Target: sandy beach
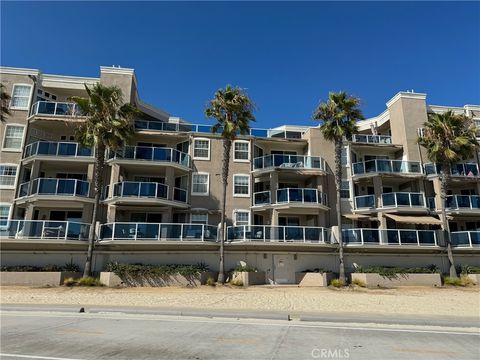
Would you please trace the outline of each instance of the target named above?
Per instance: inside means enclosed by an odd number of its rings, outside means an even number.
[[[92,306],[96,305],[157,307],[202,309],[286,311],[301,312],[331,312],[377,314],[393,314],[461,316],[480,318],[480,288],[437,288],[415,287],[375,290],[356,288],[343,289],[282,287],[256,287],[242,288],[220,287],[178,288],[174,287],[162,288],[89,288],[75,287],[37,288],[8,286],[0,288],[0,303],[5,304],[52,304]]]

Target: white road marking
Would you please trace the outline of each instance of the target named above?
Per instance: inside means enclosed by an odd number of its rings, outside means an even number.
[[[8,357],[19,358],[36,359],[51,360],[79,360],[81,359],[65,358],[55,357],[51,357],[32,355],[26,355],[14,354],[0,353],[0,357],[4,357],[4,356]]]

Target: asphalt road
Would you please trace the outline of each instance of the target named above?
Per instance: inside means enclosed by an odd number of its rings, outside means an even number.
[[[318,321],[312,318],[286,320],[281,317],[275,318],[251,319],[246,316],[239,318],[218,317],[214,318],[158,314],[153,312],[139,313],[129,313],[118,311],[90,311],[79,313],[66,308],[51,311],[35,308],[1,308],[1,339],[0,358],[5,360],[18,359],[42,359],[46,360],[75,359],[237,359],[432,359],[480,359],[480,329],[467,323],[462,324],[452,321],[450,325],[429,325],[424,320],[422,325],[382,323],[369,321],[365,318],[359,323],[346,322],[347,316],[341,321]]]

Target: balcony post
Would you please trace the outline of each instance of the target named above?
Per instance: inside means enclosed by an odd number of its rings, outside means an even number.
[[[41,227],[40,239],[44,239],[44,234],[45,222],[43,219],[41,222],[42,226]]]
[[[67,240],[68,236],[69,225],[69,221],[66,221],[65,236],[65,241]]]
[[[180,231],[180,241],[183,241],[184,225],[185,224],[181,224]]]
[[[201,233],[201,241],[204,242],[205,225],[206,224],[202,224]]]
[[[471,236],[471,231],[469,231],[467,232],[469,241],[469,247],[473,248],[471,247],[473,247]]]
[[[419,247],[420,245],[420,238],[419,233],[420,235],[419,230],[416,230],[417,244]]]
[[[52,115],[57,115],[57,107],[58,103],[57,102],[53,103],[55,104],[54,110],[54,114]]]
[[[137,240],[138,232],[138,223],[136,223],[135,226],[135,235],[134,239],[135,241]]]
[[[363,235],[364,229],[360,229],[361,240],[361,244],[363,247],[364,243],[364,239]]]
[[[115,232],[116,222],[113,222],[112,225],[112,240],[111,238],[112,242],[115,238]]]

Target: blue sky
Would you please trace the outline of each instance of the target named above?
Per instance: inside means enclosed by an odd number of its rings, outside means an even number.
[[[86,76],[98,76],[100,65],[119,65],[136,69],[140,95],[143,100],[194,123],[206,123],[203,113],[204,106],[215,90],[227,84],[245,87],[258,106],[256,127],[269,127],[282,124],[314,124],[310,119],[314,107],[332,90],[344,90],[362,98],[364,112],[367,117],[376,115],[385,109],[385,103],[398,91],[410,89],[428,94],[427,102],[434,104],[461,106],[468,103],[480,104],[480,2],[398,2],[340,3],[318,2],[247,2],[243,3],[221,2],[146,2],[142,3],[120,2],[40,2],[36,3],[3,1],[1,7],[1,65],[42,69],[46,73]]]

